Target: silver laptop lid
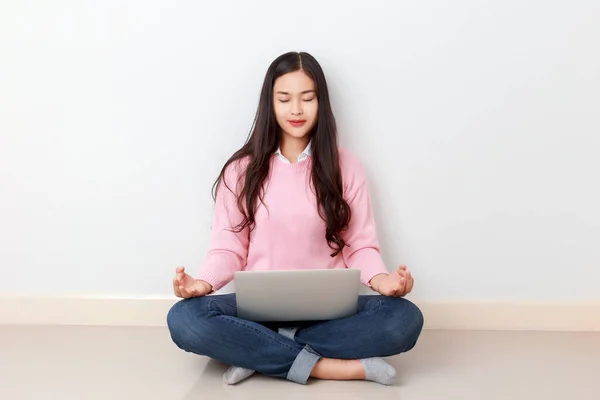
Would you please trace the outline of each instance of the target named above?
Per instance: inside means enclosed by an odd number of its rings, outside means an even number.
[[[264,321],[307,321],[328,320],[348,317],[356,313],[360,284],[360,271],[353,269],[332,269],[324,270],[265,271],[241,271],[235,273],[235,283],[238,317],[245,319],[259,322]]]

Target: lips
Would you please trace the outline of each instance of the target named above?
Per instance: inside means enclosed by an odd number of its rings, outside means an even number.
[[[288,123],[294,127],[299,127],[303,126],[306,122],[306,120],[288,120]]]

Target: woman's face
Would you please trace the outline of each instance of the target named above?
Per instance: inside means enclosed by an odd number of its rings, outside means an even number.
[[[276,79],[273,90],[274,110],[277,122],[284,134],[297,138],[302,138],[309,134],[316,123],[318,116],[318,101],[313,80],[301,70],[300,70],[280,76]]]

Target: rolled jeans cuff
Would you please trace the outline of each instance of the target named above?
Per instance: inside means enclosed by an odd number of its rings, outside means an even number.
[[[315,365],[323,357],[319,354],[308,345],[306,345],[300,352],[294,361],[288,373],[287,378],[289,380],[301,384],[306,384]]]

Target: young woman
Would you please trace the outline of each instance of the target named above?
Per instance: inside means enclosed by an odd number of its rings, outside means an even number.
[[[389,274],[381,258],[365,173],[359,160],[348,151],[338,147],[336,127],[324,74],[318,62],[309,54],[291,52],[278,57],[269,67],[263,84],[253,128],[245,145],[226,162],[213,188],[216,203],[210,248],[200,273],[195,279],[179,267],[173,280],[174,294],[184,299],[173,306],[167,318],[172,340],[183,350],[212,358],[231,365],[224,375],[225,383],[234,384],[252,375],[254,371],[304,384],[309,377],[337,380],[365,379],[391,385],[396,375],[395,369],[380,358],[408,351],[416,344],[423,325],[423,316],[418,308],[403,297],[413,289],[414,279],[405,265]],[[355,268],[361,271],[361,281],[381,295],[360,297],[358,314],[350,318],[306,324],[298,328],[269,326],[237,318],[235,294],[207,296],[231,281],[237,270],[268,270],[283,267],[291,269],[320,268]]]

